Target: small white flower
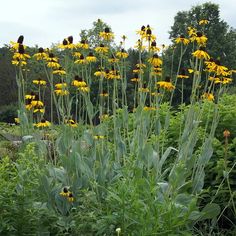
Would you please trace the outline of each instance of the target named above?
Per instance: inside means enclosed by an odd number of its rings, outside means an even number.
[[[120,234],[121,230],[121,228],[117,228],[116,231],[118,235]]]

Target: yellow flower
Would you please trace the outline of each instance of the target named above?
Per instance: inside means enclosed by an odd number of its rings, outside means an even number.
[[[45,111],[45,109],[43,108],[36,108],[38,107],[34,108],[33,113],[44,113]]]
[[[224,66],[222,66],[219,60],[216,60],[210,63],[205,63],[207,64],[207,68],[209,71],[210,72],[214,72],[217,74],[215,75],[221,76],[219,75],[226,76],[227,76],[231,73],[228,70],[228,68]]]
[[[81,54],[80,52],[74,52],[73,56],[74,54],[74,57],[79,58],[80,58]]]
[[[19,44],[18,47],[18,52],[16,52],[14,53],[12,63],[13,65],[22,66],[27,64],[26,60],[30,58],[30,56],[29,55],[25,53],[25,49],[23,45],[21,44]]]
[[[36,126],[38,128],[43,128],[48,127],[52,124],[50,122],[45,120],[46,119],[42,119],[39,123],[34,124],[34,126]]]
[[[26,100],[31,100],[35,99],[35,94],[33,92],[30,94],[26,94],[25,97]]]
[[[102,97],[108,97],[110,95],[108,93],[104,92],[102,93],[100,93],[99,96]]]
[[[108,59],[108,62],[112,63],[116,63],[119,62],[119,59],[114,57],[113,53],[111,57],[111,58]]]
[[[87,86],[83,86],[85,87],[78,87],[78,90],[82,92],[89,92],[90,90],[91,89]]]
[[[64,39],[61,45],[60,43],[58,46],[58,48],[65,49],[72,49],[76,47],[73,43],[73,36],[69,36],[69,37]]]
[[[34,107],[43,107],[44,105],[44,103],[42,101],[38,100],[33,100],[32,102],[31,100],[31,105]],[[36,99],[38,99],[37,95],[35,98]]]
[[[199,46],[200,45],[205,46],[206,42],[207,42],[208,38],[200,32],[197,32],[196,35],[195,39]]]
[[[72,85],[76,87],[86,87],[87,85],[85,81],[83,81],[83,79],[77,75],[74,77],[74,79],[71,84]]]
[[[106,70],[106,73],[105,78],[110,79],[120,79],[120,75],[119,71],[112,69],[114,70]]]
[[[95,140],[104,139],[106,137],[101,135],[96,135],[94,136],[93,136]]]
[[[71,192],[69,191],[67,187],[64,187],[62,191],[61,190],[60,195],[64,197],[68,197]]]
[[[78,59],[73,63],[80,64],[86,64],[87,62],[82,53],[79,58],[80,59]]]
[[[151,42],[150,51],[155,52],[159,52],[160,50],[159,46],[158,48],[156,42],[155,40]]]
[[[24,36],[22,35],[21,34],[18,38],[17,42],[10,41],[11,47],[13,50],[17,51],[19,49],[19,45],[22,45],[23,44]]]
[[[74,128],[78,127],[78,124],[72,119],[68,119],[70,120],[66,120],[65,123],[69,125],[69,126]]]
[[[221,79],[217,77],[212,77],[211,75],[208,79],[209,81],[213,81],[216,85],[217,84],[221,83]]]
[[[193,69],[188,69],[188,71],[191,75],[194,71]]]
[[[197,32],[196,28],[190,27],[188,27],[188,34],[190,38],[191,36],[191,40],[192,42],[192,38],[193,40],[197,34]]]
[[[156,76],[160,76],[162,73],[162,68],[157,66],[154,66],[152,69],[151,75]]]
[[[148,25],[147,26],[145,29],[146,29],[145,33],[141,36],[141,38],[146,40],[149,41],[157,39],[156,38],[152,33],[151,27]]]
[[[123,49],[121,49],[121,51],[116,53],[116,56],[119,58],[123,58],[123,59],[128,57],[128,53]]]
[[[162,65],[162,61],[156,53],[151,57],[153,58],[148,59],[148,62],[154,66],[155,67],[160,67]]]
[[[142,40],[139,39],[136,43],[134,47],[135,48],[139,49],[137,50],[144,51],[146,48],[146,46],[144,46]]]
[[[206,52],[204,47],[200,47],[199,49],[192,53],[193,56],[199,59],[202,59],[209,60],[210,58],[209,54]]]
[[[209,101],[214,101],[214,95],[211,93],[205,93],[202,95],[202,99],[205,99]]]
[[[42,47],[38,48],[38,53],[36,53],[32,56],[36,58],[36,60],[46,60],[48,57],[47,53],[45,53],[43,48]]]
[[[87,62],[91,63],[92,62],[96,62],[97,60],[97,59],[93,54],[91,51],[86,58]]]
[[[103,121],[108,119],[109,117],[109,115],[108,114],[104,114],[100,116],[99,117],[101,121]]]
[[[55,84],[55,87],[58,89],[63,89],[67,87],[67,84],[65,83],[57,83],[59,84]]]
[[[89,47],[89,46],[86,41],[87,40],[81,40],[80,43],[77,44],[76,47],[84,49],[88,49]]]
[[[181,43],[185,45],[189,44],[190,40],[186,38],[185,37],[184,35],[180,35],[180,37],[176,38],[175,41],[178,45],[179,44]]]
[[[170,77],[167,76],[165,80],[166,81],[161,81],[157,82],[157,84],[159,87],[164,89],[170,91],[176,88],[175,87],[172,83],[171,84]]]
[[[146,87],[144,83],[144,86],[139,88],[138,91],[141,92],[147,93],[150,92],[149,88]]]
[[[134,82],[139,82],[140,80],[140,78],[139,78],[137,73],[135,73],[133,78],[131,78],[131,81]]]
[[[142,109],[145,111],[155,111],[157,109],[154,107],[150,107],[146,106]]]
[[[47,63],[47,66],[50,68],[54,69],[58,69],[60,66],[60,64],[52,60],[51,61]]]
[[[107,41],[111,41],[114,37],[114,35],[111,31],[110,33],[110,30],[107,26],[102,33],[101,31],[100,34],[99,32],[100,37]]]
[[[27,64],[27,62],[26,61],[22,61],[18,59],[14,60],[12,60],[12,65],[21,66],[23,66]]]
[[[105,77],[106,76],[106,72],[100,69],[99,69],[93,74],[97,77]]]
[[[70,91],[61,89],[57,89],[53,91],[57,94],[56,95],[64,96],[69,94],[69,92]]]
[[[14,117],[14,122],[17,124],[21,123],[20,122],[20,120],[17,116],[15,119]]]
[[[230,78],[224,77],[222,81],[223,86],[225,84],[231,83],[232,82],[232,78]]]
[[[136,73],[141,74],[139,73],[143,74],[144,72],[142,68],[138,66],[137,67],[138,64],[136,66],[136,68],[133,69],[133,73]]]
[[[178,76],[177,74],[177,78],[185,79],[190,77],[187,75],[186,74],[186,70],[183,68],[182,68],[180,73],[179,74]]]
[[[95,51],[98,53],[103,54],[107,53],[109,49],[107,48],[109,47],[105,47],[104,44],[101,43],[98,47],[95,48]]]
[[[55,57],[53,53],[49,53],[49,55],[46,59],[47,61],[47,65],[49,68],[56,69],[60,68],[60,64],[58,63],[58,59]]]
[[[142,37],[144,34],[145,36],[146,27],[143,25],[140,30],[136,31],[136,33],[140,35]]]
[[[204,25],[209,23],[209,21],[205,19],[201,19],[203,20],[200,20],[198,24],[200,25]]]
[[[67,198],[68,201],[70,202],[74,202],[75,200],[75,199],[72,193],[70,192]]]
[[[33,80],[33,83],[39,85],[46,85],[46,81],[41,79],[37,79],[39,80]]]
[[[66,73],[66,71],[61,67],[57,68],[59,69],[53,71],[52,73],[54,74],[61,75],[65,75]]]

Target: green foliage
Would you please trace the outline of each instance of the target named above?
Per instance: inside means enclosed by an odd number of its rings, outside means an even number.
[[[13,123],[14,123],[14,118],[18,117],[17,116],[17,109],[16,105],[12,104],[8,105],[5,105],[0,107],[0,122]]]

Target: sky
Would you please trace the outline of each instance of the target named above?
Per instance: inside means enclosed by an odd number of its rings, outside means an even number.
[[[178,11],[189,10],[193,6],[207,2],[199,0],[113,0],[6,0],[0,0],[1,4],[0,24],[0,46],[7,44],[11,41],[16,41],[19,35],[24,35],[25,39],[24,44],[31,46],[37,45],[43,47],[49,47],[54,43],[62,42],[63,39],[73,34],[75,43],[80,41],[79,34],[82,29],[90,29],[93,22],[99,18],[105,22],[110,26],[115,34],[116,43],[120,41],[122,35],[127,35],[126,47],[133,47],[137,39],[136,31],[143,25],[149,24],[153,28],[153,32],[157,37],[157,44],[167,44],[170,42],[168,38],[170,29],[174,22],[174,17]],[[236,4],[235,0],[213,0],[212,3],[219,4],[222,19],[226,21],[231,26],[236,28]]]

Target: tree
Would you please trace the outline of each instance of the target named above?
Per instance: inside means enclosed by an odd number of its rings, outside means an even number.
[[[99,46],[100,42],[101,42],[101,38],[99,37],[99,33],[103,31],[104,31],[105,28],[109,28],[111,32],[112,31],[110,26],[104,22],[100,19],[97,19],[99,20],[93,22],[93,26],[92,28],[87,30],[88,29],[81,30],[80,36],[82,40],[87,40],[89,44],[90,47],[94,47]]]

